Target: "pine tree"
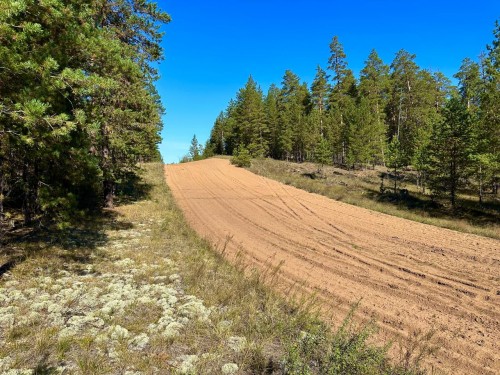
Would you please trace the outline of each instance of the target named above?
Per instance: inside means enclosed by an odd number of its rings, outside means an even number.
[[[321,174],[325,165],[329,164],[331,160],[331,150],[329,145],[326,139],[325,138],[321,138],[316,148],[315,153],[315,160],[317,164],[318,162],[318,170]]]
[[[479,124],[478,135],[480,142],[478,153],[483,156],[482,158],[484,167],[482,173],[486,172],[485,176],[492,188],[494,194],[498,194],[498,188],[500,180],[500,23],[498,20],[495,25],[494,33],[494,39],[491,45],[487,45],[488,53],[484,62],[485,68],[485,80],[484,91],[481,96],[481,116]]]
[[[106,89],[99,91],[96,96],[91,118],[100,125],[95,145],[98,152],[103,179],[104,206],[112,207],[116,183],[126,174],[133,170],[138,156],[147,154],[147,149],[153,148],[160,139],[158,134],[161,129],[161,116],[162,110],[152,82],[157,78],[156,70],[151,65],[161,59],[162,53],[160,42],[162,34],[159,30],[161,23],[171,20],[167,14],[159,10],[156,4],[138,0],[119,0],[114,2],[112,7],[104,6],[96,9],[94,20],[100,27],[98,37],[88,50],[89,53],[100,57],[100,64],[88,65],[88,71],[97,75],[107,77],[113,84]],[[114,30],[111,34],[107,30]]]
[[[257,85],[251,76],[250,76],[244,88],[240,90],[237,96],[235,111],[236,129],[236,133],[239,138],[237,143],[248,149],[253,156],[266,156],[270,150],[267,141],[269,132],[266,121],[264,109],[263,96],[261,89]]]
[[[308,120],[311,109],[311,97],[306,83],[304,82],[299,87],[296,98],[299,116],[298,121],[294,127],[293,138],[293,151],[296,162],[302,162],[306,160],[308,151],[306,146],[308,142],[309,121]]]
[[[404,50],[400,50],[391,65],[391,89],[390,98],[386,108],[390,137],[398,139],[402,152],[406,155],[405,160],[409,163],[413,155],[414,147],[416,122],[414,114],[414,110],[416,105],[415,96],[415,90],[417,79],[418,67],[414,61],[415,56]]]
[[[424,70],[420,70],[417,74],[417,78],[413,95],[413,104],[410,111],[412,127],[407,129],[413,134],[411,143],[407,143],[405,151],[409,157],[408,161],[417,171],[417,187],[425,192],[426,174],[427,147],[430,141],[433,124],[441,121],[442,117],[442,112],[447,102],[448,98],[452,93],[450,81],[439,72],[434,73]]]
[[[472,125],[471,119],[466,107],[462,101],[456,98],[451,98],[447,104],[443,114],[443,119],[435,124],[432,132],[431,141],[429,144],[429,184],[434,193],[438,195],[448,193],[452,207],[455,207],[457,194],[460,188],[464,186],[466,181],[470,174],[470,160],[473,148]]]
[[[334,36],[330,44],[330,56],[328,62],[328,69],[332,71],[333,75],[332,77],[333,83],[334,88],[338,89],[344,80],[348,70],[347,66],[346,55],[343,48],[342,44],[338,41],[338,36]]]
[[[266,117],[266,121],[269,132],[268,138],[269,150],[269,155],[276,159],[280,158],[279,144],[280,134],[280,129],[278,105],[278,98],[280,94],[279,88],[275,85],[271,84],[269,88],[268,92],[264,100],[264,108]]]
[[[357,97],[357,92],[356,81],[352,72],[348,67],[346,56],[337,36],[334,36],[330,45],[329,70],[332,70],[332,90],[329,98],[330,126],[333,128],[329,131],[330,137],[330,141],[335,154],[335,158],[340,164],[345,164],[347,155],[349,136],[349,124],[347,120],[350,115],[355,111],[355,101]]]
[[[481,95],[484,90],[484,83],[481,77],[479,64],[474,62],[471,59],[467,58],[463,60],[458,73],[453,76],[459,80],[459,91],[462,99],[470,112],[475,113],[479,108]]]
[[[381,134],[379,130],[376,126],[372,126],[377,122],[373,119],[374,115],[371,110],[372,109],[368,99],[362,98],[357,105],[349,120],[350,125],[348,129],[348,142],[349,146],[346,159],[348,166],[355,168],[356,165],[366,165],[371,163],[374,161],[374,157],[380,150],[380,146],[379,141]]]
[[[318,113],[319,127],[319,131],[322,138],[324,135],[324,114],[327,107],[330,88],[328,82],[328,76],[324,70],[319,66],[318,66],[316,71],[316,75],[311,86],[311,99],[314,109],[317,109]]]
[[[306,123],[306,116],[308,104],[308,91],[306,86],[300,84],[299,77],[289,70],[287,70],[283,78],[282,85],[278,99],[279,121],[280,126],[279,150],[282,158],[287,160],[293,156],[297,161],[301,161],[304,154],[303,144],[303,140]]]
[[[202,153],[202,151],[200,147],[201,146],[198,141],[196,135],[193,135],[193,138],[192,138],[189,150],[189,155],[191,160],[195,161],[200,160]]]
[[[375,50],[372,50],[361,72],[359,89],[360,97],[366,99],[369,106],[371,114],[370,118],[372,121],[366,126],[369,126],[369,137],[366,141],[366,146],[369,150],[371,162],[385,164],[385,158],[384,151],[386,147],[386,139],[388,131],[387,125],[385,121],[385,116],[384,109],[387,103],[389,95],[389,67],[383,63]]]
[[[394,194],[397,194],[397,190],[399,177],[399,172],[401,168],[408,164],[407,157],[397,136],[394,136],[391,140],[388,145],[387,152],[387,168],[393,169],[394,175]]]
[[[439,121],[440,112],[448,94],[449,83],[439,74],[433,74],[424,70],[420,70],[415,61],[415,55],[411,54],[404,50],[400,50],[391,65],[391,93],[386,109],[390,137],[397,137],[401,146],[401,150],[404,154],[407,165],[414,163],[421,158],[421,154],[427,145],[432,129],[432,124]]]
[[[217,118],[214,123],[207,145],[205,148],[206,151],[209,150],[215,154],[220,155],[225,155],[225,144],[224,131],[226,119],[224,112],[220,112],[219,116]]]
[[[485,83],[481,76],[481,68],[479,64],[474,62],[468,58],[463,60],[459,71],[455,76],[459,81],[459,91],[460,97],[470,116],[472,124],[475,148],[472,153],[471,158],[471,165],[476,181],[479,199],[482,204],[483,198],[484,182],[491,178],[490,169],[493,160],[492,155],[488,153],[486,145],[488,138],[484,138],[480,117],[481,97],[484,93]]]
[[[313,108],[306,117],[305,122],[305,126],[304,139],[303,141],[305,160],[315,161],[316,149],[319,143],[322,139],[326,139],[326,130],[327,129],[323,129],[323,135],[321,129],[321,124],[325,128],[328,124],[327,118],[325,114],[321,115],[318,108]]]

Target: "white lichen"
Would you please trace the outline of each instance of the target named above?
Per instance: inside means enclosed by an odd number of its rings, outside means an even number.
[[[161,337],[171,339],[179,336],[192,320],[208,320],[211,312],[198,297],[184,294],[181,276],[177,273],[179,269],[170,258],[163,258],[160,251],[154,262],[148,263],[142,258],[135,258],[124,250],[128,245],[138,242],[143,233],[139,232],[122,231],[110,238],[110,243],[99,247],[97,252],[106,252],[113,248],[112,259],[93,264],[81,265],[72,268],[71,264],[63,265],[68,270],[60,270],[50,276],[34,276],[27,281],[19,282],[9,271],[3,275],[3,283],[0,289],[0,333],[18,327],[38,326],[53,330],[55,338],[77,340],[82,337],[92,337],[96,352],[115,361],[121,361],[127,349],[139,352],[146,350],[152,341]],[[152,309],[162,315],[143,322],[141,326],[126,326],[128,314],[140,314],[145,309]],[[13,368],[19,364],[10,357],[0,358],[0,374],[31,374],[33,370]],[[198,356],[180,356],[175,364],[181,374],[194,374]],[[56,369],[55,373],[71,373],[77,366],[69,361]],[[0,335],[0,346],[6,345],[7,335]],[[133,368],[127,368],[126,374],[141,374]],[[97,255],[92,255],[92,259],[98,260]],[[18,340],[27,340],[24,336]]]
[[[234,363],[227,363],[223,365],[221,369],[223,375],[232,375],[237,373],[239,369],[238,365]]]
[[[247,345],[247,341],[245,337],[234,336],[230,336],[232,337],[229,337],[227,343],[228,347],[234,351],[234,352],[238,353],[245,349]]]
[[[180,374],[188,375],[195,374],[196,364],[198,360],[198,356],[196,355],[184,355],[177,358],[180,363],[178,367],[178,370]]]
[[[132,350],[141,351],[145,349],[148,345],[150,340],[148,335],[144,333],[142,333],[138,335],[129,340],[128,343],[130,347]]]

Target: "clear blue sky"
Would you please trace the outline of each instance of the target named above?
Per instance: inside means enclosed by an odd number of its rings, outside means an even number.
[[[318,64],[326,68],[329,52],[329,44],[333,36],[337,35],[345,50],[350,68],[358,75],[371,49],[375,48],[385,63],[390,64],[396,52],[402,48],[417,55],[416,62],[422,68],[441,71],[451,79],[466,56],[475,59],[493,41],[494,20],[500,20],[500,0],[442,0],[367,0],[363,1],[313,0],[229,0],[215,1],[159,0],[160,6],[172,16],[172,22],[166,26],[163,45],[166,58],[160,65],[161,78],[157,86],[166,110],[160,150],[166,163],[178,162],[186,153],[194,133],[201,143],[205,142],[215,119],[251,74],[265,92],[271,83],[280,84],[285,70],[290,69],[310,85]]]

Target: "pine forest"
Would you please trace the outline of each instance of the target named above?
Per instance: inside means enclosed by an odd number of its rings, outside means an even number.
[[[285,72],[280,86],[272,84],[265,94],[251,75],[246,83],[215,121],[205,148],[205,155],[231,155],[245,148],[253,157],[267,157],[298,162],[311,161],[321,164],[332,164],[347,169],[369,168],[378,165],[386,166],[397,175],[401,169],[416,171],[418,187],[424,192],[428,189],[434,195],[446,196],[454,206],[457,193],[463,189],[473,191],[481,202],[485,193],[497,194],[500,176],[500,26],[497,21],[494,31],[494,40],[477,62],[466,57],[454,77],[457,85],[440,72],[423,69],[417,65],[415,55],[403,49],[398,51],[389,66],[383,62],[375,50],[370,52],[357,79],[349,67],[347,57],[337,36],[333,37],[330,46],[330,55],[326,69],[318,65],[313,82],[309,86],[290,70]]]

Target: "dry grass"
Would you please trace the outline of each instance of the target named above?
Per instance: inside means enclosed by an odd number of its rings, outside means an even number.
[[[260,274],[244,267],[243,263],[229,264],[223,258],[224,248],[215,249],[199,237],[189,228],[164,182],[162,164],[152,164],[144,167],[144,184],[141,188],[148,197],[125,204],[101,217],[65,232],[48,234],[43,237],[25,237],[9,243],[2,251],[4,258],[15,257],[16,265],[0,276],[0,374],[265,374],[302,373],[321,373],[319,363],[330,363],[332,331],[317,318],[314,300],[286,300],[276,295],[266,284],[272,283],[276,269]],[[369,373],[417,373],[415,363],[408,369],[391,370],[383,350],[377,350],[358,340],[356,349],[362,357],[345,356],[358,363],[369,348],[376,355]],[[314,353],[296,353],[306,337],[315,339]],[[348,342],[359,334],[354,332],[342,338]]]
[[[374,170],[354,171],[348,171],[330,166],[325,166],[321,174],[317,174],[318,166],[312,163],[304,163],[300,164],[269,159],[254,159],[249,170],[259,175],[314,193],[351,204],[391,215],[415,221],[463,232],[500,239],[500,201],[492,197],[481,207],[475,202],[476,198],[466,195],[459,196],[460,209],[453,210],[445,200],[432,201],[430,197],[418,191],[414,182],[415,175],[410,172],[404,173],[397,187],[408,191],[407,197],[392,193],[393,181],[389,176],[384,179],[385,194],[380,194],[381,180],[380,175],[387,172],[386,168],[378,167]]]

